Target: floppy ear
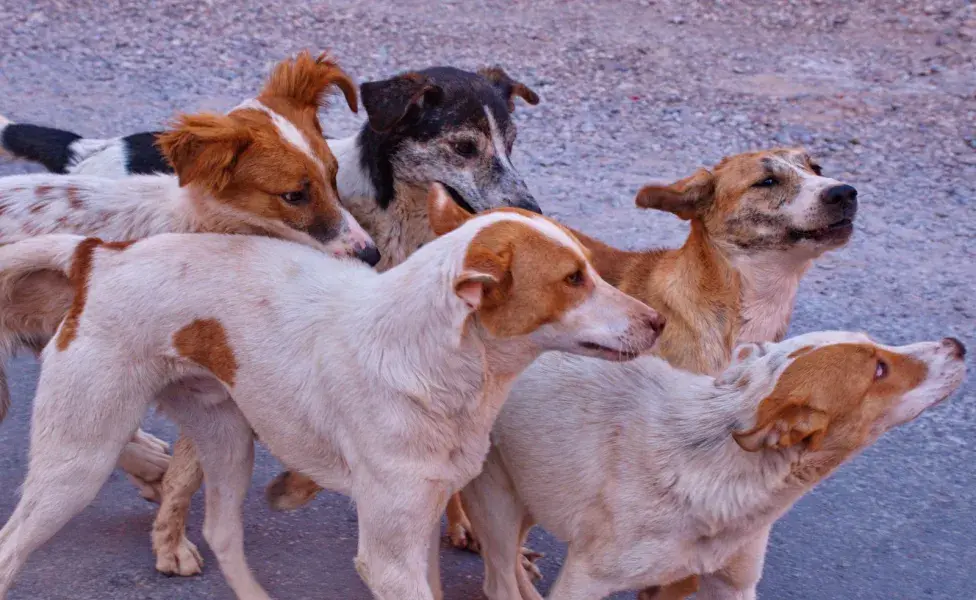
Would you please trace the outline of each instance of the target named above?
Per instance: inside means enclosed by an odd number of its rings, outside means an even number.
[[[811,407],[801,400],[787,399],[780,408],[768,415],[751,430],[740,432],[733,432],[733,437],[740,447],[749,452],[755,452],[765,448],[776,449],[784,449],[806,441],[808,449],[816,450],[820,448],[829,426],[830,419],[827,414]],[[763,402],[771,402],[772,398],[767,398]]]
[[[454,282],[455,293],[473,310],[479,309],[489,294],[504,280],[511,265],[511,252],[507,248],[497,253],[479,243],[476,238],[469,248],[466,256],[464,269]]]
[[[320,54],[318,58],[313,59],[309,51],[301,51],[294,59],[287,59],[279,63],[273,71],[261,95],[288,98],[299,104],[307,106],[316,110],[324,105],[328,94],[333,86],[337,87],[341,90],[350,109],[354,113],[358,112],[358,102],[356,85],[350,77],[340,68],[335,60],[327,53]]]
[[[714,193],[714,179],[711,173],[705,169],[700,169],[692,175],[669,185],[650,184],[644,187],[638,192],[635,202],[638,207],[661,210],[674,214],[680,218],[686,220],[693,218],[701,209],[709,204]]]
[[[509,112],[513,112],[515,109],[514,97],[520,97],[531,105],[537,105],[540,100],[539,96],[532,90],[524,84],[511,78],[502,68],[496,66],[494,67],[487,67],[479,70],[478,74],[489,80],[507,102]]]
[[[458,228],[473,215],[459,207],[442,184],[435,182],[430,185],[427,198],[428,219],[432,229],[437,236],[441,236]]]
[[[210,113],[202,113],[190,115],[181,115],[171,129],[158,135],[156,143],[178,175],[180,187],[196,182],[216,193],[221,192],[230,182],[236,160],[252,141],[247,129],[238,125],[233,119],[225,115]]]
[[[386,80],[363,83],[361,87],[363,105],[368,115],[371,128],[379,132],[387,132],[403,121],[409,113],[421,110],[426,107],[440,104],[444,91],[427,77],[418,73],[408,73]]]

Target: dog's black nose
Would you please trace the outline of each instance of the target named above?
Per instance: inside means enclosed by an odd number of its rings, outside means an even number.
[[[378,249],[375,245],[367,245],[362,248],[357,249],[355,254],[356,258],[368,264],[369,266],[374,267],[381,261],[381,255]]]
[[[966,349],[962,342],[956,338],[952,337],[947,337],[942,340],[942,345],[950,349],[951,355],[952,357],[960,360],[964,358],[966,354]]]
[[[856,205],[857,197],[857,191],[852,185],[840,184],[826,189],[822,195],[822,200],[825,204],[832,205]]]
[[[542,215],[543,212],[537,203],[531,198],[525,198],[518,201],[513,205],[518,208]]]

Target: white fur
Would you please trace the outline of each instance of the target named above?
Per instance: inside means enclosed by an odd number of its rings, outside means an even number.
[[[769,526],[816,482],[796,480],[791,470],[801,451],[797,447],[748,453],[737,446],[730,432],[752,428],[759,403],[770,394],[798,347],[854,342],[871,343],[862,333],[818,332],[775,343],[753,344],[734,354],[741,357],[718,379],[677,370],[655,357],[644,357],[623,366],[552,354],[541,357],[517,380],[492,432],[492,445],[483,472],[463,490],[465,507],[479,537],[486,566],[485,591],[491,600],[539,600],[539,596],[519,565],[519,548],[532,523],[540,524],[569,545],[568,558],[549,596],[553,600],[595,600],[620,591],[675,582],[693,574],[708,574],[722,568],[742,551],[759,556],[758,570],[743,574],[745,586],[734,589],[718,578],[704,577],[698,598],[730,600],[754,597]],[[909,419],[950,393],[962,380],[965,368],[945,344],[937,342],[901,347],[877,346],[926,361],[930,369],[927,381],[903,397],[899,406],[912,406],[911,411],[879,425],[877,435]]]
[[[117,178],[122,178],[129,175],[127,168],[128,159],[126,146],[122,138],[116,138],[105,140],[82,138],[72,142],[69,146],[72,155],[72,162],[67,168],[72,174],[81,175],[89,174],[102,177]]]
[[[628,333],[645,328],[654,311],[602,282],[591,289],[590,323],[567,324],[563,313],[524,337],[494,338],[455,290],[472,240],[487,225],[504,220],[541,230],[537,219],[496,212],[473,220],[422,248],[401,265],[380,275],[360,263],[334,260],[320,252],[278,240],[245,236],[164,234],[143,240],[124,250],[97,249],[77,337],[63,351],[47,346],[36,400],[30,466],[21,502],[0,534],[0,599],[29,555],[93,499],[146,410],[155,399],[196,445],[208,483],[205,535],[236,595],[251,600],[268,598],[251,574],[243,552],[241,506],[251,477],[254,432],[284,464],[312,476],[320,485],[349,495],[356,501],[360,528],[357,568],[378,599],[429,600],[440,597],[434,541],[447,498],[478,472],[489,445],[488,433],[515,376],[541,353],[549,349],[575,347],[587,327],[615,326],[624,314],[632,321]],[[236,366],[226,381],[181,355],[174,339],[196,319],[215,319],[224,332]],[[36,253],[45,246],[63,255],[65,246],[81,239],[52,236],[0,247],[0,263],[30,260],[49,267],[58,260]],[[645,334],[645,348],[655,338]]]
[[[351,198],[375,198],[376,192],[369,175],[362,167],[361,158],[361,149],[359,145],[359,135],[355,135],[340,139],[326,139],[327,144],[339,164],[337,179],[337,186],[340,197],[344,202]]]

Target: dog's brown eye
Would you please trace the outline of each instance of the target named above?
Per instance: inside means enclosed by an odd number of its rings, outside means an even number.
[[[821,176],[822,174],[822,169],[820,165],[811,162],[810,166],[811,170],[816,174],[814,175]]]
[[[582,270],[578,270],[565,278],[566,283],[572,286],[577,287],[583,284],[585,280]]]
[[[774,186],[779,182],[773,177],[768,177],[756,183],[751,187],[761,188]]]
[[[474,157],[477,153],[477,147],[475,143],[469,140],[464,140],[453,143],[454,150],[459,156],[466,157]]]
[[[293,205],[303,205],[309,203],[309,193],[306,187],[306,189],[285,193],[280,196],[286,202]]]
[[[889,369],[888,364],[884,361],[879,359],[877,363],[875,372],[874,376],[874,380],[879,380],[883,379],[888,375]]]

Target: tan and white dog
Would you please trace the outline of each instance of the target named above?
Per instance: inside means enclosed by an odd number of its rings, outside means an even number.
[[[694,575],[721,572],[743,547],[765,542],[770,526],[807,491],[888,430],[911,420],[952,393],[965,378],[964,346],[953,338],[898,347],[884,346],[858,333],[822,332],[798,336],[779,343],[739,345],[732,365],[716,378],[681,371],[654,357],[644,357],[622,366],[572,357],[548,354],[532,365],[516,382],[492,432],[492,446],[483,472],[461,491],[465,506],[479,536],[486,568],[485,591],[491,600],[537,600],[541,598],[520,563],[519,547],[535,522],[569,544],[567,560],[548,597],[552,600],[597,600],[615,592],[675,583]],[[753,573],[744,589],[733,578],[703,577],[697,597],[712,600],[753,600],[758,573]]]
[[[444,188],[433,186],[428,211],[434,231],[443,235],[385,274],[288,242],[250,236],[160,235],[126,246],[70,236],[42,236],[0,248],[0,274],[49,268],[70,275],[79,292],[53,343],[46,347],[34,411],[29,471],[18,506],[0,534],[0,599],[28,557],[94,498],[150,404],[157,400],[196,446],[207,482],[205,535],[231,587],[241,599],[268,598],[249,570],[243,551],[242,503],[250,481],[255,433],[280,460],[356,500],[360,526],[357,569],[378,599],[405,600],[441,598],[437,567],[439,520],[449,497],[479,472],[489,445],[488,433],[515,377],[543,352],[557,350],[611,360],[630,360],[653,345],[664,323],[656,312],[601,280],[570,232],[542,216],[516,209],[499,209],[474,218],[457,206]]]
[[[293,241],[339,255],[354,255],[374,265],[379,258],[374,242],[340,204],[335,185],[337,164],[322,137],[317,111],[329,93],[342,88],[351,108],[357,107],[355,85],[335,63],[325,55],[316,59],[305,53],[277,65],[261,95],[226,115],[203,114],[182,116],[174,128],[158,137],[160,147],[175,168],[177,175],[148,175],[114,178],[74,175],[40,174],[0,178],[0,245],[45,233],[74,233],[118,242],[166,232],[214,232],[264,235]],[[67,313],[78,291],[61,273],[43,271],[27,274],[15,282],[8,281],[0,300],[0,363],[23,347],[41,350]],[[122,457],[121,465],[148,497],[159,496],[158,486],[169,460],[162,442],[140,431]],[[9,396],[2,364],[0,364],[0,420],[9,406]]]

